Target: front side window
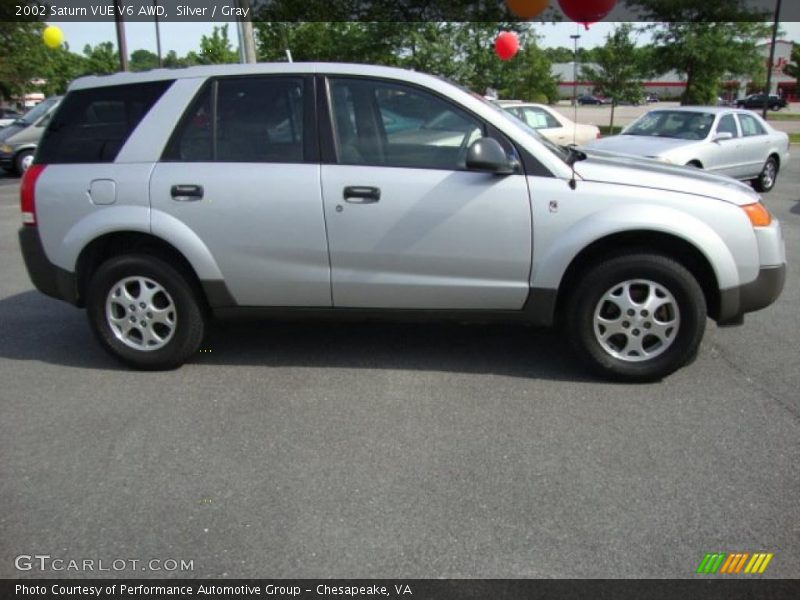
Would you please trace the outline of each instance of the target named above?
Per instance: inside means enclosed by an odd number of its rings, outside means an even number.
[[[210,82],[192,103],[175,132],[164,154],[164,160],[184,162],[274,162],[288,163],[303,162],[303,146],[304,85],[302,78],[268,77],[244,77],[224,79]]]
[[[740,124],[742,128],[743,136],[746,137],[761,135],[765,134],[766,132],[762,125],[758,121],[755,117],[745,114],[740,114],[739,117]]]
[[[158,81],[149,83],[101,87],[75,91],[68,94],[53,116],[40,144],[37,161],[44,164],[85,163],[104,163],[113,162],[124,144],[140,122],[173,81]]]
[[[471,143],[483,135],[483,125],[475,118],[440,97],[413,87],[390,83],[357,79],[336,78],[330,81],[330,95],[338,161],[342,164],[456,170],[465,168],[466,151]]]

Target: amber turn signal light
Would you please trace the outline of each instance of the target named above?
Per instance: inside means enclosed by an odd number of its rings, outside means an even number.
[[[759,202],[742,206],[741,207],[748,217],[751,223],[755,227],[759,227],[768,226],[772,220],[771,215],[764,205]]]

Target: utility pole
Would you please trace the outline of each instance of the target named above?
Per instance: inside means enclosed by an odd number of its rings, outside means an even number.
[[[248,17],[240,20],[241,32],[241,40],[242,44],[240,50],[240,55],[245,63],[256,63],[256,53],[252,22],[252,7],[249,0],[237,0],[239,6]]]
[[[162,51],[161,46],[160,31],[158,15],[154,10],[157,49],[158,63],[159,68],[163,67]],[[158,0],[153,0],[153,5],[157,12],[158,6]]]
[[[122,18],[120,4],[121,0],[114,0],[115,10],[115,19],[120,69],[122,71],[128,71],[128,66],[127,47],[126,43],[124,23]]]
[[[769,58],[769,61],[767,67],[767,78],[763,111],[763,117],[766,121],[769,107],[769,98],[771,90],[772,80],[772,74],[774,66],[777,36],[779,30],[780,16],[782,0],[777,0],[776,5]]]

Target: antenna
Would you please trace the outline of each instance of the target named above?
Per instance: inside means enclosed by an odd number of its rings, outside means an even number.
[[[576,23],[576,33],[570,36],[574,43],[573,79],[573,146],[576,145],[577,139],[578,102],[578,42],[581,37],[580,32],[579,23]],[[572,190],[576,190],[576,181],[575,160],[573,156],[571,165],[572,171],[572,176],[568,184]]]

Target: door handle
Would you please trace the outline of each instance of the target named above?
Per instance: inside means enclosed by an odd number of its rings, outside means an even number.
[[[379,188],[367,186],[346,186],[343,191],[343,197],[346,202],[351,203],[362,204],[377,203],[380,199],[381,192]]]
[[[173,185],[171,188],[171,196],[176,201],[196,201],[202,199],[204,194],[203,186],[199,185]]]

